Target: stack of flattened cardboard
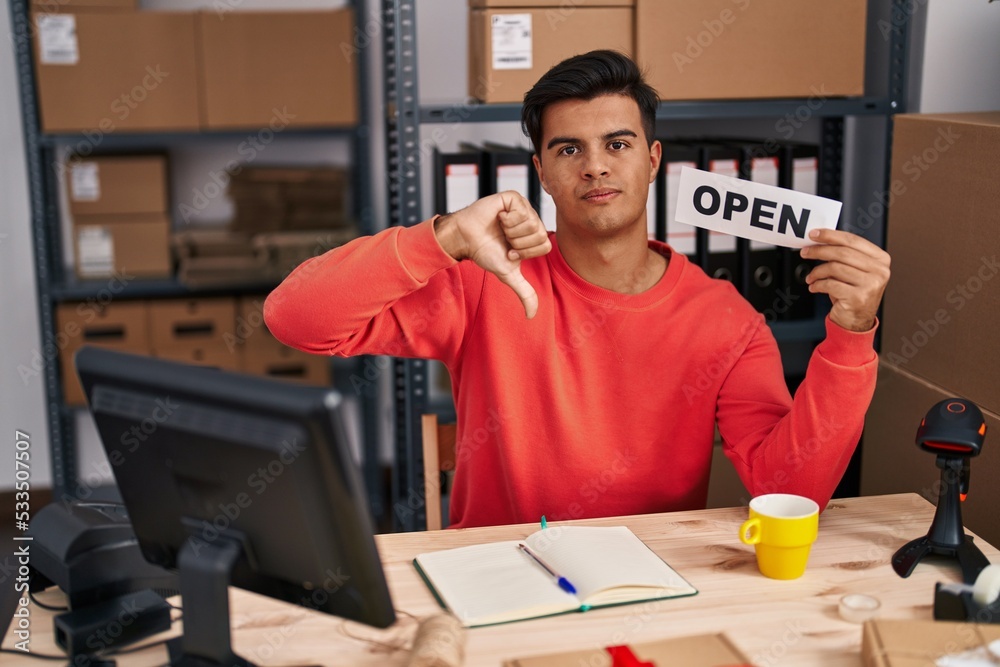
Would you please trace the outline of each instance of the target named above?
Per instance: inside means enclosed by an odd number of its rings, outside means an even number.
[[[175,255],[178,260],[178,280],[189,286],[219,286],[261,283],[269,281],[266,259],[254,251],[249,234],[216,227],[212,228],[190,229],[174,234],[172,241]]]
[[[333,167],[293,168],[245,168],[233,175],[229,187],[229,194],[237,210],[232,225],[234,230],[252,233],[342,228],[350,224],[348,209],[349,176],[347,170]]]
[[[272,279],[279,280],[285,277],[296,267],[310,258],[320,255],[331,249],[342,245],[357,237],[359,231],[354,227],[346,227],[341,229],[292,232],[280,232],[256,235],[252,240],[257,256],[265,258],[268,274]]]

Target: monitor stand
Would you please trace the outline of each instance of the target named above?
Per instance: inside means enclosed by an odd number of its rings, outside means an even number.
[[[229,601],[228,588],[234,566],[244,554],[244,546],[238,541],[222,535],[210,542],[188,538],[177,557],[183,610],[183,635],[168,642],[170,664],[175,667],[255,667],[252,663],[234,653],[231,646]]]

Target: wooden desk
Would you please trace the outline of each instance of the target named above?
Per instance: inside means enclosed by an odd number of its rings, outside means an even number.
[[[900,579],[891,569],[889,561],[896,548],[927,531],[935,508],[915,493],[834,501],[821,516],[819,539],[814,546],[806,575],[795,581],[773,581],[758,574],[752,549],[738,542],[738,528],[747,515],[745,507],[571,522],[586,525],[627,525],[701,592],[696,596],[586,612],[468,631],[467,665],[497,667],[505,658],[703,633],[725,631],[758,667],[827,665],[860,666],[861,627],[839,619],[837,601],[846,593],[866,593],[882,600],[882,618],[931,619],[934,582],[959,580],[957,568],[946,563],[920,564],[909,579]],[[407,651],[386,652],[347,635],[406,646],[415,630],[415,621],[403,615],[394,627],[381,631],[232,589],[233,642],[238,653],[261,665],[405,666]],[[396,608],[421,618],[440,609],[414,569],[410,561],[421,552],[498,540],[523,538],[539,527],[533,524],[438,532],[379,535],[377,541]],[[51,619],[33,606],[32,649],[37,652],[52,652]],[[160,647],[117,658],[123,667],[164,664],[166,654]],[[990,562],[1000,562],[997,549],[976,539]],[[4,654],[3,664],[38,665],[35,661]],[[13,645],[9,635],[3,646]]]

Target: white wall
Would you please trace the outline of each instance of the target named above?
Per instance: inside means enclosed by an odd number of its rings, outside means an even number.
[[[919,112],[926,113],[1000,110],[1000,2],[989,3],[985,0],[931,0],[927,7],[927,24],[924,51],[922,85]]]
[[[33,354],[38,350],[40,343],[35,274],[33,260],[27,175],[16,70],[7,3],[0,7],[0,149],[0,356],[3,374],[0,378],[0,489],[13,488],[14,479],[15,429],[29,434],[31,478],[33,488],[51,486],[51,473],[49,468],[47,419],[44,407],[44,389],[40,377],[22,377],[17,367],[30,368]]]

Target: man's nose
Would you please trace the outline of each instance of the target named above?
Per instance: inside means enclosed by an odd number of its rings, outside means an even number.
[[[608,166],[604,156],[599,153],[588,159],[584,165],[583,176],[586,179],[595,179],[605,177],[609,174]]]

